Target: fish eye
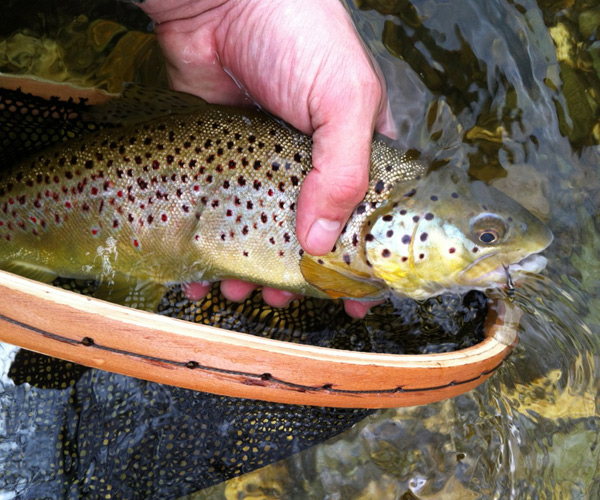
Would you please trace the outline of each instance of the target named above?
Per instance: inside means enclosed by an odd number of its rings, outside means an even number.
[[[499,239],[498,233],[494,230],[493,229],[489,229],[480,233],[478,236],[479,241],[483,243],[489,244],[493,243]]]
[[[485,245],[493,245],[499,242],[504,236],[507,230],[507,225],[504,219],[494,214],[485,213],[475,217],[471,224],[471,229],[474,240]]]

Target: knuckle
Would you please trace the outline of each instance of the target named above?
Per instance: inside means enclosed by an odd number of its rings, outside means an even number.
[[[344,209],[351,209],[360,202],[366,193],[368,181],[367,176],[359,175],[348,175],[346,174],[339,177],[336,182],[329,185],[326,193],[332,206],[338,206]]]

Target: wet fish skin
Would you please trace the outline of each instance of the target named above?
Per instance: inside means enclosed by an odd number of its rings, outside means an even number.
[[[436,277],[428,273],[425,288],[415,266],[409,267],[413,277],[407,280],[388,270],[390,262],[402,261],[402,237],[392,246],[369,229],[388,217],[400,222],[399,207],[406,202],[424,221],[432,202],[408,192],[424,193],[433,186],[424,163],[377,141],[373,142],[370,187],[364,201],[357,207],[332,253],[320,258],[305,255],[295,237],[295,205],[302,182],[311,167],[311,139],[258,112],[204,105],[190,114],[161,117],[136,125],[91,134],[67,144],[54,147],[16,166],[0,179],[0,268],[48,281],[55,277],[94,278],[112,286],[107,293],[112,300],[142,296],[136,305],[152,309],[168,284],[192,281],[237,278],[313,296],[371,299],[387,295],[390,291],[417,298],[434,295],[459,284],[444,279],[441,286],[432,285]],[[514,222],[526,218],[532,242],[524,251],[513,240],[508,247],[500,248],[509,265],[546,247],[549,241],[542,224],[513,202],[510,217]],[[443,265],[444,259],[434,265],[438,275],[458,275]],[[450,261],[452,267],[471,265],[471,261]],[[443,178],[433,188],[446,194]],[[468,239],[470,228],[461,227],[459,231]],[[470,213],[482,211],[480,202]],[[451,222],[457,218],[451,213],[445,215]],[[428,242],[438,246],[437,236]],[[448,177],[453,169],[442,169]],[[473,202],[465,195],[461,202]],[[466,194],[471,183],[465,181]],[[500,203],[510,199],[500,196]]]

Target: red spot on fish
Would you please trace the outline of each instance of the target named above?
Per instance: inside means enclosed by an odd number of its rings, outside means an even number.
[[[98,229],[94,228],[92,229],[91,230],[91,231],[93,235],[97,235],[99,231]]]
[[[90,192],[91,192],[92,195],[97,195],[98,191],[99,190],[95,187],[92,187]]]
[[[133,243],[136,248],[139,248],[139,241],[136,239],[135,240],[134,238]]]
[[[37,219],[35,217],[31,216],[30,219],[33,223],[37,223]]]
[[[165,222],[169,219],[168,218],[167,214],[163,213],[162,215],[161,213],[161,219],[164,223]]]
[[[119,197],[123,197],[123,192],[124,191],[120,190],[117,192],[117,196]]]
[[[65,201],[65,206],[67,209],[71,209],[72,207],[71,203],[68,200],[66,203]]]

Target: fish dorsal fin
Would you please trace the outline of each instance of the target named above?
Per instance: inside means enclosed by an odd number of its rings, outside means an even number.
[[[167,89],[155,88],[135,83],[125,83],[121,94],[108,102],[94,107],[83,117],[88,121],[109,124],[116,126],[130,126],[163,116],[178,114],[198,112],[210,105],[200,97]]]
[[[316,288],[322,291],[332,298],[371,299],[376,299],[384,296],[384,288],[372,283],[366,281],[359,276],[341,272],[318,262],[315,257],[304,254],[300,261],[300,269],[302,274],[306,281]]]

